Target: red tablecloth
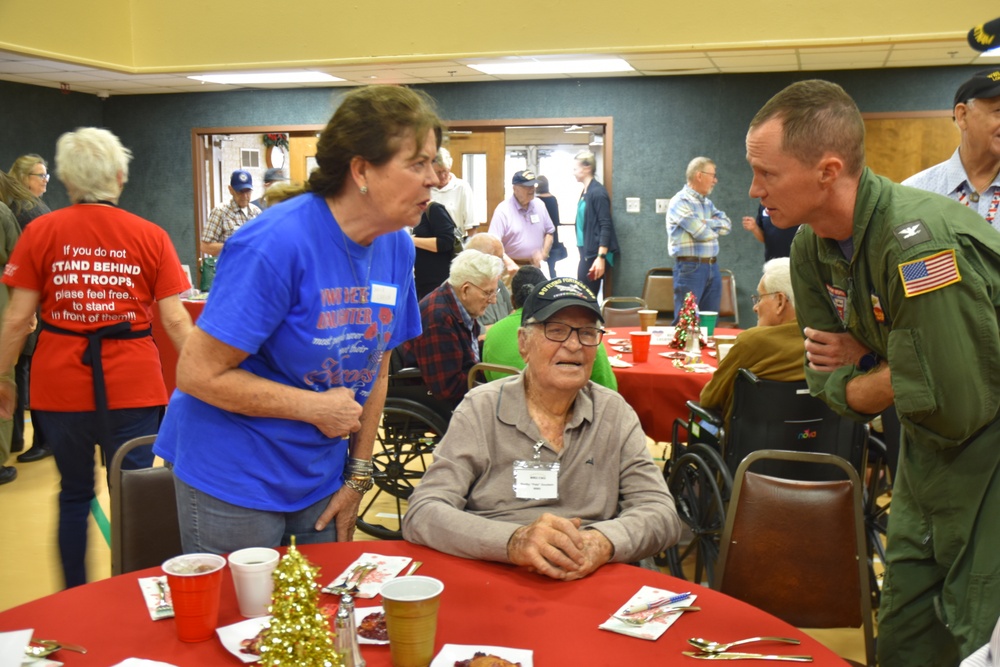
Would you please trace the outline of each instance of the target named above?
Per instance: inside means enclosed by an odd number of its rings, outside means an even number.
[[[613,368],[618,384],[618,391],[636,412],[646,434],[656,442],[670,442],[671,430],[675,418],[688,418],[688,412],[685,405],[688,400],[697,400],[703,388],[712,378],[712,373],[696,373],[677,368],[673,365],[672,360],[662,357],[658,353],[677,351],[665,346],[651,346],[648,362],[635,364],[630,368]],[[720,328],[715,331],[719,334],[737,335],[741,330]],[[704,354],[703,361],[713,366],[718,365],[715,357]],[[622,353],[623,361],[632,362],[632,354]],[[623,335],[619,331],[619,337],[627,337],[627,332]],[[609,349],[609,354],[617,354]]]
[[[441,579],[444,583],[435,650],[447,643],[495,645],[533,649],[535,667],[699,664],[680,653],[689,649],[686,639],[694,636],[723,641],[764,634],[800,638],[801,646],[766,645],[774,653],[813,655],[817,666],[845,664],[839,657],[810,637],[765,612],[714,591],[655,572],[628,565],[609,565],[579,582],[557,582],[511,566],[460,559],[403,542],[354,542],[299,547],[303,554],[322,568],[320,580],[324,585],[364,551],[409,556],[424,563],[419,573]],[[116,577],[58,593],[0,613],[0,632],[33,627],[35,637],[80,644],[88,649],[87,655],[63,651],[52,656],[70,667],[109,667],[131,656],[152,659],[183,667],[241,665],[216,639],[189,645],[177,640],[173,619],[151,622],[140,593],[137,577],[159,575],[158,568]],[[644,584],[678,592],[694,589],[701,612],[684,614],[655,643],[598,629],[599,625]],[[232,580],[227,568],[223,584],[219,624],[226,625],[244,620],[239,616]],[[388,646],[362,646],[363,655],[370,667],[390,666]],[[320,603],[335,604],[335,597],[323,595]],[[358,606],[378,601],[358,600]]]
[[[176,370],[178,359],[177,353],[158,316],[158,311],[155,307],[153,311],[152,334],[159,351],[162,372],[168,395],[172,394],[176,386]],[[205,301],[182,301],[193,321],[197,320],[205,305]]]

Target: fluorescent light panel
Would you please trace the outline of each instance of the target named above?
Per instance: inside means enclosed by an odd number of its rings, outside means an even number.
[[[211,83],[241,85],[291,83],[317,83],[346,81],[344,79],[335,77],[325,73],[312,71],[302,71],[298,72],[246,73],[233,73],[192,76],[187,78]]]
[[[624,60],[617,58],[595,59],[511,61],[494,63],[468,64],[470,68],[491,75],[527,75],[603,73],[633,71],[632,67]]]

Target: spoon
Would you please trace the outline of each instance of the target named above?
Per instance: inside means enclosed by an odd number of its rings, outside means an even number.
[[[59,650],[64,649],[83,653],[87,652],[86,648],[78,645],[70,644],[62,644],[54,640],[32,640],[30,644],[25,648],[25,654],[34,657],[45,657]]]
[[[711,641],[700,638],[694,638],[688,639],[688,643],[705,653],[722,653],[735,646],[757,642],[771,641],[799,645],[800,641],[796,639],[767,636],[755,637],[724,643]]]

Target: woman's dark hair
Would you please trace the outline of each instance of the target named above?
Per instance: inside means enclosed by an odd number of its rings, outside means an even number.
[[[437,147],[441,144],[443,125],[435,110],[433,101],[426,93],[399,86],[378,85],[356,89],[346,95],[318,139],[316,159],[318,167],[309,177],[309,190],[324,196],[331,196],[340,192],[349,176],[352,159],[357,156],[376,166],[384,165],[394,156],[405,139],[412,136],[416,142],[418,152],[428,132],[434,131]]]
[[[546,281],[547,280],[544,274],[539,268],[530,265],[520,267],[514,275],[511,281],[511,294],[512,304],[516,310],[522,307],[536,285]]]
[[[536,190],[536,194],[549,194],[549,182],[547,177],[543,175],[538,175],[536,178],[537,183]]]

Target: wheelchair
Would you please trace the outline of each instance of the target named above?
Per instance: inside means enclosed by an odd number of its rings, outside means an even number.
[[[397,540],[402,539],[401,522],[407,508],[407,501],[432,460],[433,451],[446,432],[452,411],[450,406],[430,395],[416,367],[405,367],[397,347],[390,360],[389,384],[380,428],[377,433],[372,457],[374,492],[363,497],[356,523],[357,529],[378,539]],[[484,373],[488,371],[501,374],[519,373],[519,369],[502,365],[480,363],[471,368],[468,375],[469,389],[486,381]]]
[[[672,575],[685,579],[690,571],[695,582],[714,586],[726,509],[733,490],[733,475],[740,462],[754,450],[771,449],[831,453],[844,459],[864,478],[870,454],[875,464],[866,492],[865,507],[868,553],[885,559],[880,534],[884,534],[886,507],[878,505],[879,485],[884,483],[885,444],[870,435],[869,426],[838,416],[819,399],[810,396],[805,382],[780,382],[761,379],[747,369],[740,368],[734,382],[733,411],[727,433],[723,415],[689,400],[689,420],[676,419],[673,425],[670,457],[664,468],[664,475],[674,499],[679,517],[692,534],[689,543],[668,548],[657,561],[669,567]],[[830,474],[820,468],[789,461],[761,461],[754,471],[767,475],[802,480],[827,480]],[[870,555],[868,567],[873,584],[877,583]],[[877,605],[879,586],[872,585],[873,601]]]
[[[406,510],[406,502],[431,462],[433,450],[445,434],[451,415],[451,408],[429,394],[417,368],[404,367],[401,354],[397,347],[391,354],[388,387],[381,423],[376,435],[372,459],[374,492],[363,497],[355,527],[363,532],[379,539],[396,540],[402,539],[401,522]]]

